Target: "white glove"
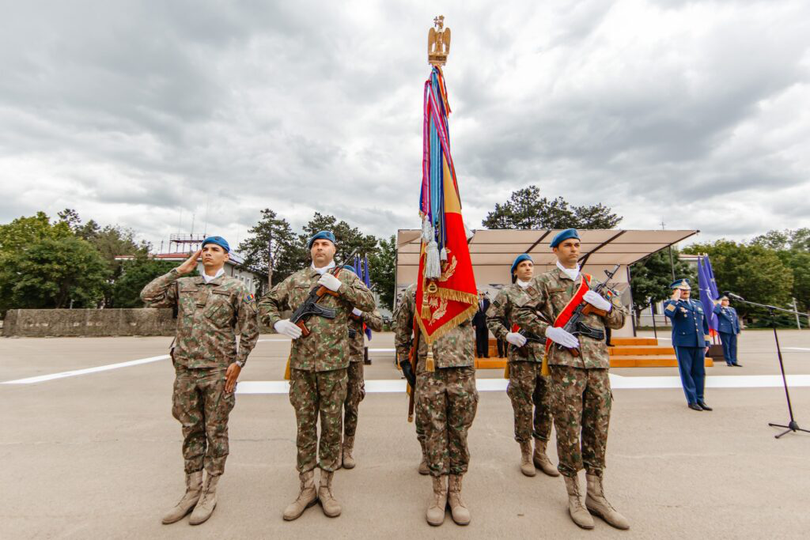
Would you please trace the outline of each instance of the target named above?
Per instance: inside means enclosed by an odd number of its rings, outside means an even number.
[[[353,314],[356,316],[361,316],[363,312],[360,310],[356,308],[353,308],[352,313]]]
[[[334,292],[338,291],[342,283],[333,275],[327,272],[323,274],[321,278],[319,279],[318,284],[323,286]]]
[[[299,338],[302,334],[302,330],[297,325],[293,323],[288,319],[284,319],[277,321],[274,325],[274,329],[279,333],[287,336],[293,339]]]
[[[598,309],[608,312],[612,309],[612,304],[607,300],[597,293],[589,290],[583,295],[583,299]]]
[[[545,333],[547,338],[558,344],[570,349],[579,348],[579,342],[576,337],[560,327],[553,327],[549,326]]]
[[[527,342],[527,338],[519,333],[513,332],[509,332],[506,337],[506,341],[515,346],[519,348],[524,346]]]

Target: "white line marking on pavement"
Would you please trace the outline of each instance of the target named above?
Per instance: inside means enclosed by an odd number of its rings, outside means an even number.
[[[91,368],[82,369],[56,373],[3,382],[2,384],[30,384],[58,379],[117,369],[149,363],[169,359],[169,355],[161,355],[159,356],[151,357],[118,363],[99,366]]]
[[[783,347],[784,350],[804,351],[810,351],[810,348],[794,347]]]
[[[706,387],[713,388],[766,388],[783,386],[781,376],[773,375],[759,375],[755,376],[726,376],[706,377]],[[663,377],[640,377],[622,376],[610,374],[612,389],[656,389],[681,388],[680,378],[675,376]],[[245,381],[238,383],[237,394],[287,394],[289,390],[289,381]],[[404,393],[406,388],[406,382],[402,380],[365,380],[365,387],[366,393]],[[476,384],[478,391],[486,392],[495,391],[505,391],[508,383],[507,379],[477,379]],[[792,375],[787,377],[789,385],[793,387],[810,387],[810,375]]]
[[[391,353],[396,352],[396,348],[369,348],[369,352],[380,352]]]

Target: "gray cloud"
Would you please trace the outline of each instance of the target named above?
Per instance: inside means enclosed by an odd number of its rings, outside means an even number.
[[[335,214],[370,233],[388,237],[398,228],[417,226],[416,205],[421,174],[422,84],[429,71],[425,61],[426,36],[435,8],[404,2],[360,6],[322,2],[184,2],[33,2],[13,4],[0,20],[0,222],[42,209],[53,215],[64,207],[75,207],[84,218],[131,227],[155,244],[174,232],[206,229],[242,239],[267,206],[300,227],[316,211]],[[810,103],[810,8],[803,2],[592,2],[449,2],[444,11],[454,36],[446,73],[452,108],[451,131],[466,220],[473,228],[512,191],[536,183],[547,197],[563,196],[574,204],[605,203],[624,216],[624,228],[700,228],[702,238],[746,238],[770,229],[808,225],[809,120],[800,114]]]

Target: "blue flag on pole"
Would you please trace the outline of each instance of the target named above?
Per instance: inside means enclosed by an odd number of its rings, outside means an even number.
[[[718,299],[720,296],[717,286],[711,263],[709,257],[705,256],[704,258],[706,267],[706,275],[709,281],[713,299]]]
[[[703,307],[705,317],[706,316],[711,336],[716,336],[719,324],[717,317],[713,312],[714,304],[713,300],[717,298],[712,292],[712,281],[708,274],[708,269],[703,257],[698,257],[698,279],[700,295],[700,301]]]

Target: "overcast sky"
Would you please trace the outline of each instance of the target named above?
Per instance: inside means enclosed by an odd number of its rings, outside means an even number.
[[[514,190],[536,183],[546,197],[562,196],[574,204],[605,204],[624,217],[621,228],[701,229],[700,241],[721,238],[746,239],[771,229],[810,226],[810,2],[552,1],[339,1],[72,1],[0,0],[0,223],[41,210],[53,215],[65,207],[75,208],[83,218],[130,227],[156,245],[175,232],[209,232],[242,241],[263,207],[274,209],[299,229],[315,211],[332,214],[378,236],[419,225],[417,201],[421,177],[422,87],[430,71],[426,61],[427,33],[436,14],[443,13],[452,32],[451,54],[445,72],[452,109],[450,128],[466,223],[473,228]]]

